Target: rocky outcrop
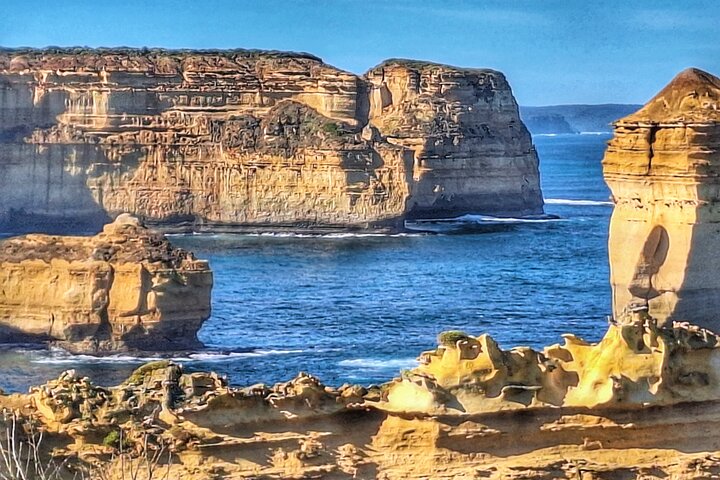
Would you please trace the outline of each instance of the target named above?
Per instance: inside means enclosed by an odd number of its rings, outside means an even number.
[[[44,450],[68,479],[86,471],[85,478],[119,478],[131,472],[160,472],[169,478],[322,478],[449,479],[464,478],[527,479],[714,478],[719,470],[720,382],[715,368],[720,354],[719,338],[707,331],[685,325],[660,327],[646,314],[635,314],[612,326],[600,344],[589,344],[569,335],[564,346],[554,345],[540,352],[522,347],[503,352],[488,336],[473,337],[459,332],[442,333],[438,350],[422,354],[421,365],[386,385],[328,387],[308,373],[272,386],[233,387],[215,373],[185,372],[178,366],[166,361],[144,365],[118,387],[102,388],[70,371],[26,394],[0,395],[0,407],[15,414],[4,421],[26,427],[7,430],[7,435],[16,435],[16,445],[32,439],[32,432],[43,431]]]
[[[612,192],[615,204],[610,227],[609,247],[614,311],[617,316],[628,304],[648,304],[651,314],[661,322],[685,320],[720,332],[720,277],[716,274],[720,268],[720,233],[720,79],[698,69],[689,69],[681,73],[645,106],[635,113],[615,123],[615,134],[607,149],[603,164],[605,179]]]
[[[312,55],[275,52],[49,49],[0,51],[0,188],[0,224],[7,229],[35,229],[57,223],[92,227],[116,214],[127,211],[153,224],[191,229],[370,228],[399,228],[406,217],[460,215],[468,212],[499,215],[543,213],[536,154],[506,79],[499,72],[406,61],[388,61],[360,77],[331,67]]]
[[[196,260],[191,253],[172,247],[163,235],[149,231],[135,218],[123,214],[95,237],[63,237],[34,234],[0,241],[0,340],[5,342],[32,341],[51,341],[71,351],[92,352],[134,349],[159,350],[196,348],[200,345],[196,335],[203,322],[209,317],[212,274],[206,261]]]

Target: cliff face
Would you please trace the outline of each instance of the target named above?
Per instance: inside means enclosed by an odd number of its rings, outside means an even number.
[[[716,274],[720,266],[720,225],[720,79],[702,71],[690,69],[681,73],[653,99],[637,112],[616,122],[614,139],[610,142],[603,162],[604,174],[616,202],[611,221],[609,247],[614,310],[617,315],[628,303],[648,303],[652,315],[662,322],[677,320],[687,321],[720,331],[720,277]]]
[[[493,70],[456,69],[436,64],[405,60],[389,60],[366,73],[370,88],[370,121],[388,141],[412,149],[415,161],[413,172],[414,184],[408,204],[409,216],[423,218],[484,211],[504,215],[541,213],[542,195],[539,187],[538,160],[528,132],[519,117],[517,104],[503,75]]]
[[[525,348],[501,351],[488,336],[474,337],[454,332],[441,335],[439,350],[422,356],[423,365],[380,387],[348,385],[333,389],[308,374],[271,386],[232,387],[214,373],[187,373],[169,362],[155,362],[139,368],[125,383],[112,388],[102,388],[70,371],[24,395],[0,395],[0,407],[16,412],[16,442],[28,441],[22,432],[44,430],[43,452],[51,452],[65,479],[89,468],[88,478],[120,478],[130,472],[160,472],[170,478],[207,479],[217,478],[438,479],[477,478],[506,479],[688,479],[715,478],[719,469],[718,440],[720,385],[716,369],[720,344],[713,333],[686,326],[657,327],[651,318],[639,314],[611,327],[601,344],[591,345],[569,335],[564,346],[550,346],[541,353]],[[0,423],[11,424],[7,415]]]
[[[94,351],[127,349],[157,350],[193,348],[199,345],[196,334],[203,322],[209,317],[212,274],[206,261],[195,260],[190,253],[172,247],[162,235],[152,233],[140,225],[136,219],[122,214],[114,223],[106,225],[101,233],[93,237],[59,237],[43,235],[30,235],[0,241],[0,339],[4,341],[37,340],[51,340],[72,351]]]
[[[368,227],[401,225],[406,215],[449,215],[471,212],[494,214],[542,213],[537,158],[508,85],[501,73],[485,70],[464,70],[442,65],[395,63],[381,65],[362,78],[331,67],[312,55],[245,51],[30,50],[0,52],[0,187],[5,194],[0,201],[0,222],[7,228],[32,227],[54,221],[93,225],[121,212],[130,212],[149,222],[171,226],[190,225],[195,228]]]

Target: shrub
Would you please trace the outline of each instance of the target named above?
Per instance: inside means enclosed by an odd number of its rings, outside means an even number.
[[[451,347],[455,347],[458,341],[472,339],[469,335],[464,332],[456,330],[453,330],[440,333],[438,337],[438,343],[441,345]]]

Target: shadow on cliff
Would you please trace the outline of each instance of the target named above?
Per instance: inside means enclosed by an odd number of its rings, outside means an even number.
[[[48,96],[36,106],[31,103],[21,108],[29,124],[20,126],[8,124],[7,118],[3,119],[6,128],[0,132],[0,191],[4,192],[0,198],[0,231],[8,233],[36,233],[67,234],[92,233],[99,231],[110,219],[88,184],[89,172],[99,164],[113,165],[98,145],[78,143],[72,144],[53,143],[51,135],[58,135],[55,124],[47,124],[48,116],[57,116],[57,110],[47,106],[47,103],[58,103]],[[4,117],[9,117],[9,113],[5,112]]]
[[[702,207],[696,207],[694,224],[667,221],[649,228],[644,244],[638,252],[629,247],[626,260],[635,264],[633,276],[626,288],[625,296],[629,298],[631,304],[648,304],[650,315],[658,317],[661,322],[670,323],[674,321],[692,323],[716,332],[720,331],[720,297],[717,293],[720,286],[716,272],[720,271],[720,256],[716,253],[720,247],[720,236],[714,214]],[[700,199],[712,199],[712,192],[704,192],[700,186],[697,194]]]
[[[717,436],[699,434],[700,429],[715,430],[719,425],[707,422],[687,422],[688,418],[716,418],[720,404],[716,402],[704,402],[629,410],[625,409],[549,408],[501,412],[478,416],[457,418],[439,416],[438,421],[451,427],[464,426],[469,432],[463,436],[440,434],[436,446],[466,455],[482,453],[500,457],[510,457],[560,445],[575,445],[588,449],[602,448],[625,449],[669,449],[687,453],[697,453],[717,450]],[[580,419],[587,416],[589,423],[568,423],[567,419],[576,414]],[[605,418],[607,423],[592,423]],[[451,433],[455,428],[445,429]]]

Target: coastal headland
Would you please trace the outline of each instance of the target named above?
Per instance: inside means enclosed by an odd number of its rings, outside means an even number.
[[[52,49],[0,49],[0,190],[0,227],[7,231],[93,231],[120,213],[131,213],[149,225],[177,231],[273,231],[402,230],[405,219],[454,217],[470,213],[513,217],[543,214],[537,156],[505,75],[495,70],[462,68],[414,60],[390,59],[360,76],[337,69],[311,54],[252,50]]]

